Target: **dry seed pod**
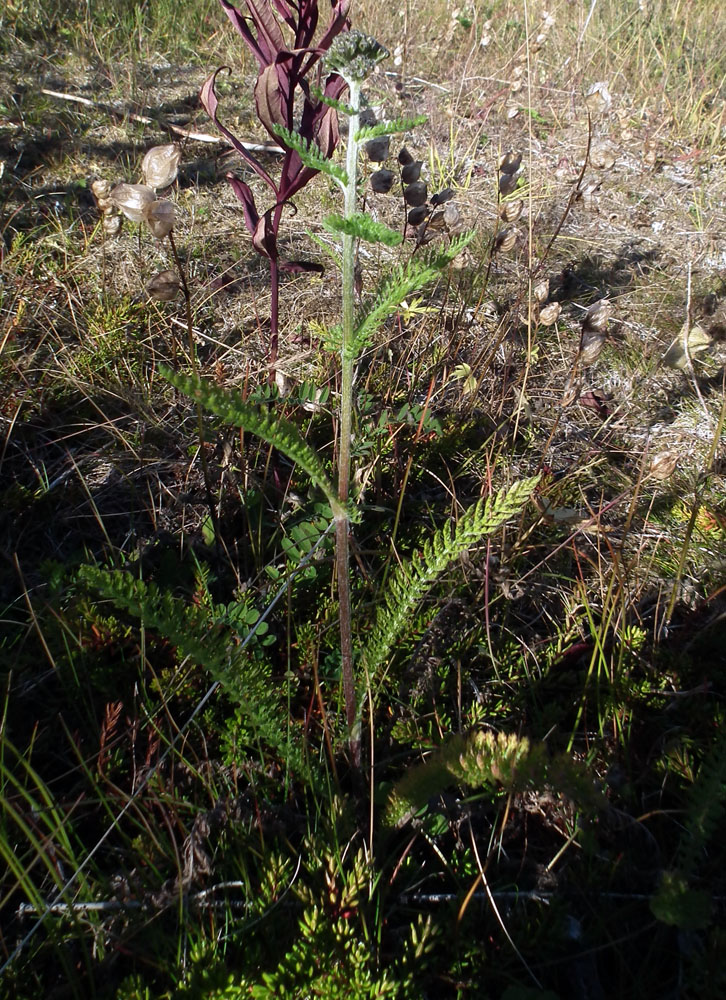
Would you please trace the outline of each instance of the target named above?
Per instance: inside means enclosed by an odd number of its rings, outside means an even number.
[[[98,210],[105,215],[108,211],[115,209],[110,198],[111,186],[109,180],[98,179],[91,182],[91,189],[97,204]]]
[[[521,215],[523,210],[524,204],[523,199],[516,202],[510,202],[502,205],[500,209],[500,218],[504,221],[511,224],[517,221]]]
[[[594,169],[603,170],[608,170],[613,167],[616,158],[611,147],[605,144],[592,147],[590,154],[590,164]]]
[[[461,223],[461,214],[458,206],[454,203],[449,202],[445,206],[443,214],[443,220],[445,224],[450,230],[458,227]]]
[[[382,162],[386,160],[389,154],[390,140],[390,136],[382,136],[370,140],[364,144],[365,151],[370,161],[375,162]]]
[[[175,143],[152,147],[145,155],[142,162],[142,171],[145,185],[155,189],[161,189],[170,185],[177,177],[182,154],[181,147]]]
[[[107,236],[115,236],[120,232],[122,225],[122,216],[118,214],[105,213],[102,222],[104,231]]]
[[[181,289],[181,283],[179,278],[175,271],[171,270],[165,270],[154,275],[146,285],[146,292],[150,297],[159,301],[170,301],[174,299]]]
[[[447,188],[433,195],[431,199],[431,204],[434,206],[438,206],[451,201],[455,195],[454,189]]]
[[[507,120],[512,120],[520,114],[521,108],[517,105],[508,108],[506,114]]]
[[[540,304],[545,302],[549,295],[549,279],[545,278],[535,284],[533,291],[534,297]]]
[[[601,332],[605,330],[613,311],[612,303],[607,299],[600,299],[588,308],[584,321],[584,325],[590,329],[596,331]]]
[[[515,228],[502,230],[496,236],[494,248],[496,252],[509,252],[515,245],[519,237],[519,231]]]
[[[499,192],[501,197],[506,197],[512,194],[517,187],[518,179],[515,174],[502,173],[499,178]]]
[[[149,204],[145,211],[145,218],[153,235],[158,239],[165,239],[171,232],[174,225],[174,207],[173,203],[167,200],[156,200]]]
[[[359,115],[359,125],[361,128],[366,127],[371,127],[377,124],[377,118],[373,108],[364,108]]]
[[[410,184],[418,181],[421,173],[422,161],[412,161],[412,162],[404,166],[401,172],[401,177],[404,184]]]
[[[145,217],[144,213],[147,206],[156,200],[155,193],[149,186],[143,185],[121,183],[115,186],[110,193],[110,200],[126,217],[135,222],[143,222]]]
[[[395,180],[395,176],[392,171],[385,169],[381,169],[374,172],[370,177],[372,190],[376,193],[388,193],[391,189]]]
[[[585,329],[582,335],[580,349],[579,359],[582,366],[586,367],[592,364],[599,356],[603,348],[605,341],[605,335],[595,330]]]
[[[402,147],[398,155],[398,161],[401,166],[406,166],[414,162],[414,158],[410,152],[408,151],[406,147]]]
[[[407,204],[413,207],[417,207],[423,205],[427,198],[427,186],[425,182],[421,181],[417,181],[408,185],[404,190],[404,198]]]
[[[610,109],[612,102],[612,98],[608,89],[607,82],[602,81],[594,84],[589,88],[585,96],[585,103],[589,112],[593,116],[598,116],[606,114]]]
[[[432,214],[428,222],[428,228],[436,230],[443,230],[445,222],[444,217],[444,211],[440,210]]]
[[[418,207],[412,208],[408,213],[407,218],[408,224],[416,226],[424,221],[430,212],[429,206],[425,204]]]
[[[676,452],[668,450],[655,455],[651,458],[648,471],[650,476],[658,480],[664,480],[670,477],[675,470],[679,457]]]
[[[510,151],[500,157],[499,166],[500,173],[505,174],[514,174],[520,167],[522,159],[522,154],[520,153],[515,154],[513,151]]]
[[[561,306],[559,302],[552,302],[545,306],[543,306],[540,312],[539,319],[540,324],[545,327],[552,325],[559,318],[561,311]]]

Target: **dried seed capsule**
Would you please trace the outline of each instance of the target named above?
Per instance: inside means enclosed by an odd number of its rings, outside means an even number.
[[[448,202],[445,207],[443,215],[445,224],[449,229],[453,229],[457,227],[461,224],[461,214],[458,206],[454,203]]]
[[[406,166],[414,162],[414,158],[410,152],[408,151],[406,147],[402,147],[398,155],[398,161],[401,166]]]
[[[671,476],[675,470],[678,460],[678,454],[674,451],[664,451],[652,457],[649,466],[649,474],[654,478],[660,480],[664,480]]]
[[[522,159],[522,154],[520,153],[515,154],[512,150],[500,157],[499,166],[499,172],[505,174],[514,174],[520,167]]]
[[[135,222],[143,222],[145,207],[156,200],[156,195],[149,186],[122,183],[115,186],[110,193],[110,199],[113,203],[126,217]]]
[[[426,201],[427,197],[427,186],[425,182],[421,181],[417,181],[408,185],[404,190],[404,198],[407,204],[416,207],[423,205]]]
[[[146,285],[146,291],[149,296],[159,301],[170,301],[174,299],[181,289],[181,283],[179,278],[175,271],[171,270],[165,270],[154,275]]]
[[[408,224],[416,226],[424,221],[430,212],[428,205],[424,204],[423,205],[413,208],[408,212],[407,218]]]
[[[602,331],[606,328],[613,311],[612,303],[607,299],[601,299],[589,307],[585,316],[584,325],[595,331]]]
[[[583,332],[581,340],[580,351],[580,363],[585,367],[591,365],[599,356],[603,348],[605,341],[605,335],[598,331],[586,328]]]
[[[120,232],[122,225],[122,216],[118,214],[112,214],[106,213],[104,215],[102,223],[104,231],[107,236],[115,236]]]
[[[502,220],[508,223],[514,223],[521,216],[524,205],[523,199],[516,202],[510,202],[502,205],[499,213]]]
[[[506,197],[513,193],[517,187],[518,179],[515,174],[502,173],[499,178],[499,190],[501,197]]]
[[[419,180],[422,165],[422,161],[414,161],[404,166],[401,172],[402,181],[406,184],[410,184]]]
[[[515,228],[511,229],[503,230],[498,233],[495,242],[495,251],[500,252],[507,252],[515,246],[519,237],[519,231]]]
[[[377,124],[377,118],[373,108],[363,108],[359,115],[359,125],[361,128],[366,127],[371,127]]]
[[[395,175],[392,171],[385,169],[381,169],[374,172],[370,177],[372,190],[376,193],[388,193],[391,189],[395,179]]]
[[[98,209],[102,214],[106,214],[109,210],[113,210],[115,207],[110,199],[111,185],[109,181],[104,179],[96,179],[91,184],[91,190],[96,200]]]
[[[549,295],[549,279],[545,278],[534,285],[533,292],[534,298],[540,303],[544,303],[547,299]]]
[[[431,200],[431,205],[436,206],[441,205],[452,200],[455,195],[454,189],[448,188],[434,194]]]
[[[142,162],[142,171],[145,185],[155,189],[160,189],[169,186],[176,178],[178,174],[178,169],[182,154],[181,147],[175,143],[152,147],[146,154]]]
[[[174,207],[173,203],[167,200],[155,200],[146,207],[145,214],[145,218],[153,235],[158,239],[162,239],[168,236],[172,231],[174,224]]]
[[[608,88],[607,82],[602,81],[594,84],[589,88],[585,96],[585,103],[589,112],[593,116],[598,116],[606,114],[610,109],[612,102],[612,98]]]
[[[539,321],[541,325],[546,327],[551,325],[558,319],[561,312],[561,306],[559,302],[552,302],[542,308],[539,315]]]
[[[389,154],[390,140],[390,136],[382,136],[370,140],[364,144],[365,151],[369,159],[373,162],[382,162],[386,160]]]
[[[615,156],[612,149],[609,145],[604,144],[592,147],[590,154],[590,164],[594,169],[607,170],[611,169],[615,162]]]

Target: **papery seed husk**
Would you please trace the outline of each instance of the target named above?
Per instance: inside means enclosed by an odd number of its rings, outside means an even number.
[[[591,365],[599,356],[603,348],[605,341],[605,335],[595,330],[585,330],[582,337],[579,358],[581,364],[585,367]]]
[[[499,252],[507,252],[515,246],[519,236],[519,231],[515,228],[507,230],[503,230],[498,233],[495,242],[495,250]]]
[[[121,231],[122,225],[122,216],[116,213],[112,214],[109,213],[104,215],[102,222],[104,231],[107,236],[115,236]]]
[[[599,145],[592,148],[590,154],[590,164],[594,169],[603,170],[608,170],[612,168],[615,162],[615,156],[611,148],[607,145]]]
[[[171,301],[176,297],[181,289],[181,282],[176,272],[172,270],[165,270],[154,275],[147,283],[145,287],[147,293],[150,297],[160,301]]]
[[[414,158],[411,154],[406,147],[402,147],[398,155],[398,161],[401,166],[406,166],[414,162]]]
[[[431,200],[431,204],[434,206],[442,205],[450,201],[454,198],[455,194],[454,190],[450,188],[447,188],[434,194]]]
[[[547,299],[549,295],[549,279],[545,278],[534,285],[533,294],[536,300],[540,303],[544,303]]]
[[[513,193],[517,187],[518,179],[515,174],[501,173],[499,180],[499,190],[501,197],[506,197]]]
[[[106,213],[113,205],[110,196],[112,185],[108,180],[102,179],[96,179],[91,184],[91,190],[96,202],[98,210],[102,213]]]
[[[162,189],[172,184],[177,177],[182,154],[181,147],[175,143],[151,147],[142,160],[142,172],[145,184],[154,189]]]
[[[517,117],[520,113],[521,109],[519,106],[513,106],[507,109],[506,116],[508,120],[512,120]]]
[[[386,160],[389,154],[390,142],[390,136],[382,136],[370,140],[366,142],[364,147],[366,154],[371,162],[382,162]]]
[[[174,207],[173,203],[167,200],[156,200],[147,206],[144,215],[147,223],[153,235],[158,239],[165,239],[171,232],[174,225]]]
[[[520,167],[522,159],[522,154],[510,151],[500,157],[499,166],[500,173],[505,174],[514,174]]]
[[[145,207],[156,200],[156,195],[150,187],[143,185],[122,183],[115,186],[110,193],[110,198],[113,203],[126,217],[135,222],[143,222]]]
[[[664,480],[670,477],[675,470],[679,456],[675,451],[667,450],[653,456],[650,461],[648,470],[650,475],[657,480]]]
[[[542,307],[539,317],[540,324],[546,327],[552,325],[559,318],[561,311],[561,306],[559,302],[553,302]]]
[[[607,299],[601,299],[589,307],[586,313],[584,324],[592,330],[600,332],[604,330],[607,326],[608,322],[612,315],[613,309],[612,303]]]
[[[513,223],[517,221],[521,215],[523,210],[524,204],[523,199],[515,202],[509,202],[502,205],[499,213],[502,220],[508,223]]]
[[[401,177],[404,184],[410,184],[419,180],[422,166],[422,161],[412,161],[412,162],[404,166],[401,172]]]
[[[370,177],[372,190],[376,193],[388,193],[391,189],[395,179],[395,175],[392,171],[385,169],[381,169],[374,172]]]
[[[423,205],[427,198],[427,186],[425,182],[421,181],[417,181],[408,185],[404,190],[404,198],[407,204],[416,207]]]
[[[450,202],[445,205],[443,216],[445,225],[450,229],[453,229],[461,224],[461,213],[458,206],[454,203]]]
[[[441,230],[444,226],[444,210],[433,212],[428,222],[429,228]]]
[[[565,408],[575,402],[579,398],[581,391],[583,385],[579,382],[575,382],[566,388],[560,401],[560,405]]]
[[[407,219],[408,223],[415,226],[419,225],[428,216],[430,209],[428,205],[426,204],[413,208],[408,212]]]
[[[609,91],[607,82],[602,81],[594,84],[589,88],[585,96],[585,103],[591,115],[597,116],[605,114],[610,109],[612,102],[612,98]]]

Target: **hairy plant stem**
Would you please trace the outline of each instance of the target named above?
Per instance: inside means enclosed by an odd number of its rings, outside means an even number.
[[[338,498],[345,511],[336,517],[336,556],[339,604],[342,678],[351,755],[354,766],[359,768],[361,760],[360,737],[357,728],[357,710],[353,669],[352,620],[350,591],[349,540],[350,519],[347,510],[351,463],[351,439],[352,429],[354,349],[354,293],[355,237],[345,233],[342,237],[342,318],[340,430],[338,465]],[[345,191],[344,216],[351,219],[356,209],[356,185],[358,146],[355,136],[359,127],[358,107],[360,98],[360,84],[356,81],[349,81],[349,105],[356,110],[349,118],[349,127],[346,164],[348,179]]]

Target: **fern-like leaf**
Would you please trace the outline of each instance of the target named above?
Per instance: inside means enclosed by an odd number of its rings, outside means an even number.
[[[508,489],[503,489],[496,495],[480,501],[465,512],[454,526],[449,521],[425,545],[418,559],[403,564],[392,577],[387,592],[380,601],[376,620],[370,637],[363,651],[362,660],[371,682],[377,677],[398,637],[403,633],[413,610],[431,585],[453,560],[522,510],[538,484],[539,476],[518,481]]]
[[[403,118],[395,120],[381,122],[371,126],[365,126],[358,131],[354,137],[356,142],[363,142],[377,137],[401,133],[410,131],[426,123],[428,119],[426,115],[421,115],[411,118]]]
[[[238,395],[195,376],[181,375],[161,366],[160,372],[170,383],[187,395],[201,403],[205,408],[223,418],[227,423],[237,426],[257,435],[272,445],[301,467],[310,477],[313,482],[325,495],[335,516],[347,516],[337,497],[336,491],[316,453],[302,437],[294,424],[275,413],[242,401]]]
[[[224,605],[198,605],[188,604],[152,583],[137,579],[128,572],[104,569],[85,565],[80,568],[78,578],[115,605],[142,621],[146,627],[161,635],[174,645],[182,658],[188,658],[208,672],[240,706],[256,738],[279,751],[289,751],[286,731],[280,726],[281,698],[271,679],[269,670],[262,660],[241,647],[236,629],[231,624],[230,609]]]
[[[347,172],[340,166],[325,156],[314,142],[307,140],[298,133],[275,123],[272,127],[274,132],[282,139],[286,146],[296,151],[305,166],[324,173],[334,179],[344,190],[348,182]]]
[[[380,243],[390,247],[398,246],[402,242],[403,236],[398,232],[362,213],[356,213],[346,218],[334,213],[326,217],[323,224],[329,232],[348,235],[373,243]]]
[[[409,769],[390,794],[384,822],[390,827],[401,827],[433,797],[452,784],[463,785],[473,788],[501,788],[509,792],[548,785],[565,794],[583,807],[592,810],[605,803],[602,795],[595,787],[584,765],[562,755],[550,760],[545,743],[532,744],[526,737],[503,733],[476,732],[466,736],[456,735],[430,755],[424,763]]]
[[[389,315],[394,314],[404,300],[436,278],[473,238],[473,233],[466,233],[452,241],[448,248],[428,257],[416,257],[397,267],[383,282],[374,294],[369,304],[358,317],[350,349],[353,357],[357,357],[369,343],[374,334]]]

